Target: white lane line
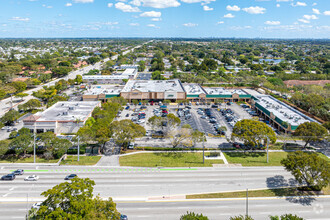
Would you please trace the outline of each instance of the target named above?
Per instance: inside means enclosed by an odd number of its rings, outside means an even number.
[[[13,187],[8,190],[11,191],[15,189],[15,187]]]
[[[267,214],[267,215],[272,213],[270,212],[261,212],[258,214]]]
[[[9,218],[13,219],[25,219],[25,217],[23,216],[16,216],[12,217]]]
[[[1,168],[2,169],[4,169],[3,165]]]
[[[11,193],[7,193],[2,196],[3,197],[5,197],[9,195]]]
[[[26,211],[28,209],[17,209],[20,211]]]

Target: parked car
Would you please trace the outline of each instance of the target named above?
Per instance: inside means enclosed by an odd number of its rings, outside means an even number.
[[[75,174],[69,174],[71,175],[67,175],[64,180],[70,180],[78,176]]]
[[[37,181],[39,178],[39,176],[35,175],[31,175],[27,177],[23,180],[28,181]]]
[[[129,117],[129,114],[126,114],[126,117]]]
[[[18,169],[14,171],[13,170],[12,174],[17,175],[23,175],[24,174],[24,170],[22,169]]]
[[[8,174],[3,176],[2,175],[1,180],[14,180],[15,179],[15,175],[13,174]]]
[[[217,123],[216,119],[210,119],[210,121],[208,122],[213,123]]]
[[[140,119],[136,122],[139,124],[145,123],[145,120],[144,119]]]
[[[135,145],[134,143],[129,143],[127,149],[134,149]]]
[[[125,108],[127,111],[130,107],[131,106],[126,106]]]
[[[218,108],[218,105],[212,105],[211,108]]]

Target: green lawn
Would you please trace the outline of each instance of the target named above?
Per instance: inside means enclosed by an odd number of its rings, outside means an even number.
[[[224,153],[225,156],[228,162],[228,163],[237,164],[242,164],[242,166],[281,166],[280,161],[285,158],[286,158],[287,154],[287,152],[269,152],[269,163],[266,162],[266,157],[267,157],[265,152],[245,152],[247,153],[241,152],[227,152],[229,153]]]
[[[276,189],[256,190],[249,190],[248,192],[248,196],[251,197],[275,197],[292,196],[315,195],[314,191],[309,192],[303,191],[299,191],[295,188],[280,188]],[[205,194],[200,194],[188,195],[187,194],[186,199],[198,199],[217,198],[241,198],[246,197],[246,191],[238,191],[236,192],[215,193]],[[328,187],[323,190],[323,194],[325,195],[329,195],[330,193],[330,187]]]
[[[203,164],[203,160],[202,153],[182,152],[165,152],[163,153],[143,153],[124,156],[121,156],[119,160],[121,166],[125,166],[148,167],[159,167],[157,166],[166,167],[204,167],[202,166],[210,167],[214,164],[223,164],[223,160],[205,160],[205,164]],[[205,156],[207,156],[210,154],[206,151]]]
[[[282,159],[286,158],[288,153],[286,152],[269,152],[269,163],[266,162],[266,152],[228,152],[223,154],[225,155],[225,156],[228,162],[228,163],[235,164],[242,164],[242,166],[282,166],[280,162]],[[330,159],[324,155],[320,153],[318,155],[322,158],[330,162]]]
[[[4,159],[0,160],[0,163],[33,163],[34,161],[33,155],[32,157],[21,159],[14,158]],[[36,160],[37,163],[57,163],[58,161],[58,159],[49,160],[45,160],[47,159],[37,157]]]
[[[101,158],[101,156],[80,156],[79,159],[79,163],[77,160],[77,156],[73,156],[71,155],[66,157],[68,158],[66,160],[61,161],[60,165],[95,165]]]

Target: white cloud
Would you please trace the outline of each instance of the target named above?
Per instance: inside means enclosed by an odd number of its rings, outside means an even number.
[[[127,5],[127,4],[120,2],[119,2],[115,4],[115,8],[116,8],[124,12],[140,12],[140,9],[136,7],[132,7],[131,5]]]
[[[287,2],[292,1],[294,0],[275,0],[278,2]]]
[[[149,27],[158,28],[160,28],[154,24],[148,24],[147,26]]]
[[[134,0],[130,2],[129,3],[135,6],[141,6],[141,1],[139,0]]]
[[[161,21],[161,18],[152,18],[151,21]]]
[[[299,22],[306,23],[310,23],[310,21],[303,19],[298,19]]]
[[[73,0],[74,3],[92,3],[95,1],[93,0]]]
[[[227,14],[222,17],[227,18],[234,18],[235,16],[230,13]]]
[[[304,7],[308,5],[304,2],[299,2],[299,0],[296,4],[292,3],[290,4],[294,7],[301,6]]]
[[[187,23],[183,24],[183,26],[188,27],[194,27],[198,26],[198,24],[192,23]]]
[[[65,6],[68,7],[72,6],[72,3],[66,3]]]
[[[279,8],[280,6],[280,4],[275,4],[277,5],[275,6]]]
[[[242,10],[250,14],[264,14],[266,10],[267,9],[257,6],[254,7],[252,6],[248,8],[243,8]]]
[[[145,12],[139,15],[142,17],[161,17],[161,12],[151,11],[147,11],[149,12]]]
[[[269,25],[280,25],[280,21],[268,21],[264,22],[264,24]]]
[[[107,5],[109,8],[113,6],[113,3],[108,3]]]
[[[313,3],[312,6],[316,6],[317,4],[318,3]]]
[[[323,14],[327,16],[330,16],[330,11],[324,11],[324,13]]]
[[[217,24],[223,24],[224,22],[225,21],[221,21],[217,22]]]
[[[128,25],[133,26],[139,26],[139,23],[131,23]]]
[[[312,9],[313,13],[318,14],[320,14],[320,11],[317,9],[313,9],[315,8]]]
[[[145,7],[160,8],[177,7],[181,5],[177,0],[134,0],[129,3],[132,4],[136,6],[141,6],[141,5]]]
[[[18,21],[27,21],[25,22],[30,21],[30,18],[14,17],[13,17],[9,20]]]
[[[229,5],[225,8],[229,11],[240,11],[240,7],[236,6],[238,5],[234,5],[232,6]]]
[[[200,1],[202,5],[208,4],[214,1],[217,1],[215,0],[181,0],[182,2],[187,3],[200,3]]]
[[[214,9],[209,7],[210,6],[204,5],[203,8],[204,11],[212,11]]]
[[[313,20],[318,19],[318,17],[314,15],[304,15],[303,18],[309,20]]]

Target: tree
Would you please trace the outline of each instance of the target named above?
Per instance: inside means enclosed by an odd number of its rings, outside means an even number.
[[[22,101],[24,97],[28,96],[28,94],[26,93],[19,93],[15,95],[15,97],[20,98],[21,98]]]
[[[148,122],[150,126],[151,126],[153,130],[161,131],[166,135],[170,132],[168,131],[175,130],[181,123],[181,122],[180,118],[177,117],[173,114],[171,113],[166,116],[168,117],[161,117],[153,116],[148,119]]]
[[[127,104],[127,100],[122,97],[113,97],[108,100],[112,103],[117,103],[121,106],[123,106]]]
[[[180,220],[208,220],[208,217],[207,217],[202,214],[197,214],[193,212],[187,212],[187,214],[182,215],[180,218]]]
[[[194,147],[196,144],[196,143],[203,142],[203,141],[206,142],[207,138],[206,140],[205,133],[201,132],[200,131],[196,129],[197,130],[195,130],[191,133],[191,137],[193,142]]]
[[[238,216],[230,217],[230,220],[254,220],[251,216],[241,215]]]
[[[17,154],[21,154],[22,152],[24,157],[28,151],[32,150],[32,145],[33,139],[31,134],[22,134],[13,139],[11,143],[10,142],[10,147],[14,148],[16,153]]]
[[[232,136],[232,140],[238,139],[245,142],[243,143],[246,145],[257,147],[263,145],[267,145],[268,141],[267,137],[271,143],[275,143],[276,141],[276,136],[274,131],[268,126],[265,123],[254,120],[248,119],[244,119],[242,120],[237,122],[234,127],[233,130]]]
[[[3,115],[3,116],[0,120],[3,124],[7,125],[11,125],[19,118],[20,114],[19,115],[18,111],[12,109],[12,110],[9,111]]]
[[[9,141],[7,140],[0,140],[0,155],[3,155],[8,151],[9,147]]]
[[[37,99],[30,99],[30,100],[23,104],[19,105],[18,104],[18,108],[19,110],[30,111],[36,109],[42,106],[41,102]]]
[[[13,82],[12,81],[11,86],[13,86],[16,90],[17,92],[21,92],[25,90],[27,86],[25,82],[17,81]]]
[[[144,136],[146,132],[145,128],[140,125],[134,123],[130,120],[124,120],[111,122],[110,127],[111,137],[114,139],[115,143],[124,148],[126,148],[130,142],[132,142],[137,138],[142,137]]]
[[[68,182],[61,183],[46,191],[41,194],[47,198],[43,201],[39,210],[30,210],[28,219],[120,219],[120,213],[116,210],[116,205],[110,197],[106,202],[99,197],[93,198],[93,187],[96,183],[88,178],[82,179],[77,177]]]
[[[162,74],[161,76],[162,73],[159,71],[156,71],[152,73],[152,80],[165,80],[165,78]]]
[[[192,130],[187,128],[177,128],[179,129],[170,130],[167,135],[173,147],[174,148],[175,148],[181,145],[189,147],[192,146],[192,140],[191,136]]]
[[[296,215],[290,214],[286,214],[282,215],[280,217],[278,216],[269,216],[270,220],[304,220],[304,219]]]
[[[310,153],[299,151],[295,151],[297,152],[292,152],[287,155],[287,158],[282,160],[281,163],[287,171],[291,172],[291,173],[300,184],[307,185],[308,189],[319,190],[329,185],[330,179],[330,166],[328,162],[324,159],[320,157],[315,153]]]
[[[328,133],[327,129],[325,128],[321,125],[315,122],[306,122],[304,123],[299,125],[295,131],[294,135],[297,136],[301,137],[305,142],[304,149],[310,142],[314,141],[318,141],[322,140],[324,136]]]

